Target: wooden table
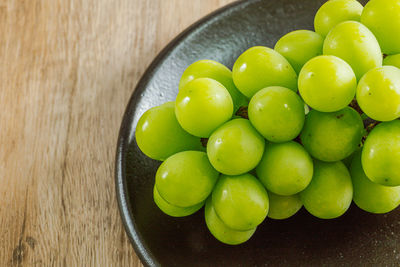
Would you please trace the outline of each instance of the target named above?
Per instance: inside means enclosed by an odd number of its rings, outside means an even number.
[[[153,58],[173,37],[199,18],[232,0],[5,0],[0,2],[0,218],[0,266],[141,266],[124,231],[117,206],[114,187],[114,159],[117,136],[124,109],[138,80]]]

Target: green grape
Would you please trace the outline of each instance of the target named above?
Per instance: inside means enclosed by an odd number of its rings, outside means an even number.
[[[234,64],[233,69],[233,80],[238,89],[246,96],[250,98],[257,92],[262,89],[269,86],[281,86],[286,87],[296,92],[297,90],[297,75],[293,68],[290,64],[284,57],[274,50],[267,47],[257,46],[249,49],[239,56],[239,57]]]
[[[362,155],[362,165],[366,175],[373,182],[387,186],[400,186],[400,173],[399,169],[400,163],[400,121],[397,120],[389,122],[385,122],[378,125],[371,131],[364,144]]]
[[[218,178],[218,173],[210,164],[205,152],[193,151],[187,151],[183,152],[180,152],[170,157],[161,164],[156,173],[156,181],[155,183],[158,191],[163,199],[172,205],[184,208],[190,207],[198,204],[206,199],[210,194]]]
[[[200,60],[195,62],[188,66],[181,77],[179,85],[179,89],[182,89],[186,84],[195,79],[200,78],[210,78],[215,80],[221,83],[228,91],[232,98],[235,112],[239,107],[248,105],[248,102],[246,98],[236,87],[233,82],[232,76],[232,72],[228,68],[222,64],[216,61],[210,60]]]
[[[329,32],[324,42],[323,51],[323,55],[333,55],[339,57],[347,62],[352,68],[358,80],[368,71],[373,68],[382,66],[382,53],[378,42],[370,30],[361,23],[353,21],[347,21],[339,24]]]
[[[336,218],[344,214],[351,204],[353,193],[352,181],[349,172],[343,163],[339,161],[338,162],[330,163],[315,161],[314,164],[314,175],[310,184],[305,190],[300,193],[300,196],[304,206],[308,212],[317,217],[323,219],[331,219]]]
[[[280,220],[289,218],[290,217],[297,213],[301,208],[302,207],[302,203],[299,194],[288,196],[281,196],[268,191],[269,203],[269,208],[268,217],[274,219]]]
[[[396,55],[387,56],[383,61],[383,65],[387,65],[394,66],[400,69],[400,54],[396,54]]]
[[[154,185],[153,194],[154,201],[161,211],[170,216],[175,217],[182,217],[190,215],[194,213],[200,209],[204,204],[204,202],[200,202],[200,203],[190,207],[183,208],[172,205],[163,199],[160,195],[156,187]]]
[[[362,167],[361,160],[361,151],[354,158],[351,167],[351,174],[353,185],[353,199],[356,205],[360,208],[368,212],[375,213],[386,213],[396,208],[400,203],[400,186],[394,187],[385,186],[374,183],[366,176]]]
[[[324,113],[313,110],[307,115],[304,127],[300,137],[303,144],[307,151],[315,158],[322,161],[331,162],[342,160],[351,155],[358,147],[361,141],[364,131],[363,121],[358,113],[354,109],[347,107],[339,111],[331,113]]]
[[[325,37],[333,27],[342,22],[350,20],[355,21],[360,21],[361,14],[363,10],[363,6],[359,2],[355,0],[331,0],[323,4],[317,12],[314,21],[314,27],[316,32]]]
[[[246,231],[239,231],[231,229],[224,224],[218,217],[212,204],[211,198],[209,198],[206,203],[205,208],[205,218],[206,224],[209,230],[214,237],[221,242],[230,245],[237,245],[245,242],[249,240],[256,230],[256,228],[251,229]]]
[[[351,155],[342,160],[342,161],[349,170],[350,170],[350,168],[354,158],[357,154],[358,153],[360,153],[362,149],[361,150],[361,146],[359,146]]]
[[[400,117],[400,69],[392,66],[384,66],[382,67],[373,69],[364,75],[360,81],[357,88],[357,100],[359,105],[363,112],[364,112],[371,118],[378,121],[390,121]]]
[[[305,116],[304,107],[304,103],[296,93],[289,89],[282,87],[275,86],[265,88],[257,92],[252,98],[249,104],[248,110],[248,114],[251,124],[268,140],[274,142],[283,142],[291,140],[298,136],[303,127]]]
[[[207,155],[213,167],[221,173],[229,175],[237,175],[245,173],[255,168],[261,159],[264,150],[265,142],[264,138],[256,131],[248,120],[240,118],[238,119],[234,119],[226,123],[216,130],[210,137],[207,144]]]
[[[375,35],[378,40],[381,47],[384,53],[389,54],[393,54],[400,53],[400,0],[370,0],[365,7],[362,13],[361,18],[361,22],[369,28]]]
[[[266,217],[269,209],[269,202],[267,192],[257,178],[249,174],[244,174],[239,176],[231,176],[221,175],[212,193],[212,203],[218,216],[226,226],[234,230],[245,231],[253,229],[259,225]]]
[[[233,113],[233,103],[229,93],[222,84],[212,79],[206,78],[199,78],[192,81],[182,88],[178,93],[175,104],[175,111],[177,119],[183,129],[195,136],[202,137],[209,137],[214,130],[232,117]]]
[[[306,30],[297,30],[284,35],[276,44],[274,49],[287,59],[297,73],[299,73],[303,65],[312,58],[322,54],[322,48],[324,39],[318,34],[312,31]]]
[[[346,62],[339,58],[334,56],[319,56],[312,59],[305,64],[300,73],[298,83],[300,93],[304,101],[312,108],[322,112],[331,112],[340,110],[347,106],[353,99],[356,91],[357,81],[354,73],[350,66]]]
[[[140,149],[144,154],[153,159],[162,161],[175,153],[187,150],[203,150],[199,137],[195,137],[184,131],[177,121],[175,114],[175,102],[167,102],[162,105],[149,109],[142,115],[137,124],[135,135],[136,141]]]
[[[262,159],[260,163],[256,168],[257,176],[267,189],[273,193],[286,196],[293,195],[305,189],[311,181],[313,174],[313,163],[311,158],[305,149],[298,143],[292,141],[287,143],[271,144],[267,145]]]

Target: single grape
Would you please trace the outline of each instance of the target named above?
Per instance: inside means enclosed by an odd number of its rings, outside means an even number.
[[[400,54],[396,54],[396,55],[387,56],[383,61],[383,65],[387,65],[394,66],[400,69]]]
[[[369,179],[368,179],[363,170],[361,162],[361,151],[354,158],[351,167],[351,174],[353,185],[353,199],[356,205],[360,208],[368,212],[375,213],[386,213],[396,208],[400,203],[400,186],[395,187],[385,186],[374,183]]]
[[[239,57],[234,64],[233,69],[233,80],[238,89],[246,96],[250,98],[257,92],[262,89],[269,86],[281,86],[286,87],[296,92],[297,90],[297,75],[296,73],[290,64],[284,57],[274,50],[267,47],[257,46],[249,49],[239,56]]]
[[[371,69],[382,66],[382,53],[378,42],[370,30],[361,23],[353,21],[347,21],[339,24],[331,30],[324,41],[323,52],[324,55],[334,55],[346,61],[352,68],[358,80],[367,72]]]
[[[362,165],[366,175],[373,182],[387,186],[400,186],[400,173],[399,169],[400,163],[400,120],[395,120],[390,122],[385,122],[378,125],[371,131],[364,144],[362,155]]]
[[[378,121],[390,121],[400,117],[400,69],[392,66],[384,66],[382,67],[373,69],[366,73],[360,81],[357,88],[357,101],[362,110],[371,118]]]
[[[299,73],[304,64],[311,59],[317,56],[322,54],[323,41],[324,41],[323,37],[316,33],[312,31],[306,30],[297,30],[284,35],[276,44],[274,49],[287,59],[297,73]]]
[[[346,62],[339,58],[334,56],[319,56],[312,59],[305,64],[300,73],[298,83],[300,93],[305,102],[312,108],[322,112],[331,112],[340,110],[347,106],[353,99],[356,91],[357,81],[354,73],[350,66]]]
[[[369,28],[375,35],[378,40],[381,47],[384,53],[389,54],[393,54],[400,53],[400,0],[370,0],[366,5],[362,13],[361,18],[361,22]]]
[[[252,98],[249,104],[248,111],[248,116],[253,126],[268,140],[274,142],[283,142],[292,140],[298,135],[303,127],[305,116],[304,107],[304,103],[296,93],[289,89],[282,87],[275,86],[265,88],[257,92]]]
[[[177,119],[183,129],[195,136],[202,137],[209,137],[212,132],[221,125],[232,117],[233,113],[233,103],[230,94],[222,84],[212,79],[206,78],[198,78],[185,85],[178,93],[175,104],[175,111]]]
[[[200,60],[195,62],[188,66],[181,77],[179,85],[179,89],[182,89],[186,84],[195,79],[200,78],[210,78],[215,80],[221,83],[228,91],[232,98],[234,106],[234,110],[237,110],[239,107],[248,105],[248,102],[246,98],[236,87],[233,82],[232,76],[232,72],[227,67],[220,63],[216,61],[212,60]]]
[[[185,208],[196,205],[205,200],[210,194],[218,178],[219,174],[211,165],[205,152],[193,151],[185,151],[176,154],[170,157],[161,164],[156,173],[156,181],[155,183],[158,191],[163,199],[172,205]]]
[[[149,109],[142,115],[137,124],[135,135],[137,145],[144,154],[153,159],[162,161],[175,153],[187,150],[204,150],[201,145],[200,138],[191,135],[182,129],[177,120],[175,114],[175,102],[167,102],[162,105]]]
[[[355,21],[360,21],[361,14],[363,10],[363,6],[359,2],[355,0],[329,0],[319,8],[314,19],[314,27],[316,32],[325,37],[333,27],[342,22],[350,20]]]
[[[352,181],[349,172],[343,163],[339,161],[338,162],[330,163],[315,161],[314,164],[314,175],[310,184],[305,190],[300,193],[300,196],[304,206],[308,212],[317,217],[323,219],[331,219],[336,218],[344,214],[351,204],[353,193]]]
[[[281,196],[268,191],[269,203],[269,208],[268,217],[274,219],[280,220],[282,219],[286,219],[292,216],[298,212],[301,208],[302,207],[302,203],[299,194],[288,196]]]
[[[311,181],[313,174],[313,163],[311,158],[305,149],[298,143],[292,141],[287,143],[271,144],[267,145],[262,159],[256,169],[257,176],[266,188],[273,193],[286,196],[293,195],[305,189]]]
[[[342,160],[351,155],[358,147],[361,142],[362,137],[364,133],[364,127],[363,122],[359,114],[354,109],[347,107],[339,111],[331,113],[324,113],[313,110],[307,115],[304,127],[300,137],[303,144],[307,151],[315,158],[322,161],[331,162]]]
[[[218,216],[226,226],[234,230],[245,231],[253,229],[259,225],[267,216],[269,206],[269,202],[267,192],[261,183],[253,175],[248,174],[237,176],[231,176],[221,175],[212,193],[212,203]]]
[[[226,123],[216,130],[210,137],[207,144],[207,155],[213,167],[221,173],[229,175],[237,175],[245,173],[255,168],[261,159],[264,150],[265,142],[264,138],[256,131],[248,120],[240,118],[238,119],[234,119]]]
[[[221,242],[230,245],[237,245],[245,242],[249,240],[256,230],[256,228],[251,229],[246,231],[239,231],[231,229],[224,224],[220,219],[216,213],[214,207],[213,208],[211,197],[206,201],[205,210],[205,218],[206,224],[209,230],[214,237]]]
[[[154,201],[161,211],[170,216],[175,217],[182,217],[190,215],[194,213],[200,209],[204,204],[204,202],[200,202],[200,203],[190,207],[183,208],[172,205],[166,201],[160,196],[156,186],[154,186],[153,193],[153,195]]]

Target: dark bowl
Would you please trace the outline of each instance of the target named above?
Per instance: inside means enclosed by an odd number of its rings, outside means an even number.
[[[257,230],[254,236],[247,243],[237,246],[228,246],[217,241],[207,230],[203,216],[203,209],[191,216],[183,218],[173,218],[163,214],[153,203],[152,192],[156,170],[160,163],[147,158],[138,148],[134,136],[136,124],[141,115],[148,109],[174,99],[177,93],[180,76],[186,67],[193,62],[200,59],[213,59],[231,67],[238,56],[249,47],[259,45],[272,47],[281,35],[296,29],[313,29],[313,16],[324,0],[288,0],[272,1],[252,0],[236,2],[217,11],[198,22],[182,33],[159,54],[147,70],[138,84],[131,98],[122,121],[118,143],[116,161],[116,183],[117,195],[122,218],[128,235],[132,242],[137,254],[145,265],[154,266],[288,266],[296,265],[307,266],[335,266],[339,265],[354,266],[400,266],[400,213],[395,211],[385,215],[375,215],[364,212],[353,205],[347,213],[338,219],[330,220],[320,220],[310,215],[303,209],[292,218],[281,221],[267,219]]]

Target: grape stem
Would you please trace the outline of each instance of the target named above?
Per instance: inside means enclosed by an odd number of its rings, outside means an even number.
[[[235,115],[239,116],[245,119],[249,119],[248,114],[248,108],[247,106],[244,106],[240,107],[237,111]]]
[[[207,147],[208,139],[209,138],[202,138],[200,139],[202,146],[206,148]]]
[[[364,120],[365,131],[365,135],[362,138],[362,140],[360,146],[362,146],[365,142],[369,134],[380,122],[373,120],[369,118],[365,119],[367,120]]]
[[[355,97],[349,105],[352,108],[358,112],[363,118],[364,116],[366,117],[363,121],[365,132],[364,136],[363,136],[360,144],[359,145],[360,147],[363,146],[367,138],[367,137],[374,127],[380,123],[366,116],[366,114],[364,114],[362,110],[358,104],[356,99]]]
[[[373,121],[373,122],[367,125],[366,128],[367,133],[369,133],[373,130],[372,129],[376,127],[379,123],[378,121]]]
[[[361,115],[363,114],[363,112],[358,104],[356,99],[354,98],[350,104],[348,105],[354,109]]]

